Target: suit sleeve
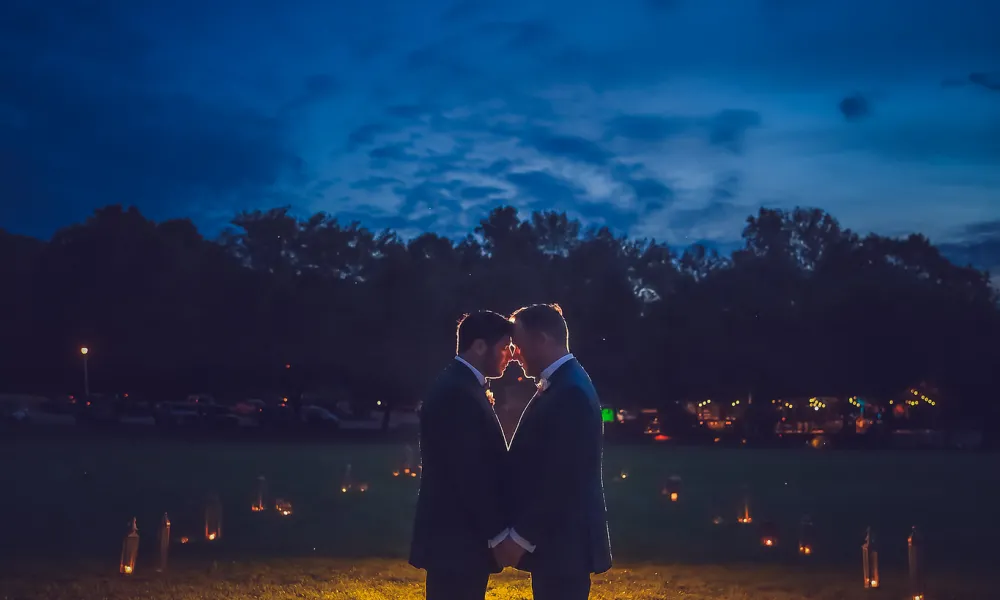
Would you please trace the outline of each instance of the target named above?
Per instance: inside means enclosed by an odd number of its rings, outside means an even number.
[[[589,401],[580,388],[569,388],[549,408],[547,418],[559,421],[546,424],[551,434],[544,439],[538,454],[515,466],[520,473],[517,495],[524,500],[518,503],[519,509],[513,517],[511,529],[529,543],[536,544],[547,521],[551,521],[554,515],[562,514],[567,506],[580,501],[578,495],[592,463],[587,458],[592,451],[594,417]]]
[[[456,390],[448,390],[445,402],[437,403],[432,417],[440,424],[433,430],[441,438],[435,442],[441,444],[439,468],[452,485],[460,507],[467,511],[470,521],[476,523],[476,530],[482,533],[484,545],[506,527],[500,493],[500,474],[483,463],[483,457],[486,451],[485,445],[489,437],[484,430],[486,419],[481,407],[476,405],[477,398],[469,397]]]

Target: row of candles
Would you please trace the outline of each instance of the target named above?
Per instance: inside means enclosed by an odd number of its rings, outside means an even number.
[[[132,518],[123,541],[119,572],[124,575],[134,574],[138,552],[139,536],[136,519]],[[210,543],[222,538],[222,505],[217,495],[210,495],[206,501],[204,517],[204,539]],[[168,514],[164,513],[157,531],[157,540],[158,554],[156,571],[161,572],[166,570],[171,536],[171,524]],[[367,482],[356,482],[352,472],[352,466],[348,463],[340,487],[341,493],[349,493],[354,491],[365,493],[370,489]],[[256,481],[254,500],[251,506],[251,511],[257,513],[265,512],[269,507],[265,503],[267,484],[264,476],[259,476]],[[283,498],[275,498],[274,509],[280,515],[286,517],[293,514],[293,507],[291,502]],[[417,477],[421,467],[411,468],[409,458],[402,467],[391,472],[395,478],[401,474],[413,478]],[[185,536],[179,539],[181,544],[189,543],[189,538]]]
[[[924,570],[922,540],[917,529],[914,525],[907,539],[910,600],[925,600]],[[862,547],[862,559],[864,589],[878,589],[881,585],[878,558],[878,548],[871,527],[868,527]],[[807,516],[801,520],[798,547],[798,553],[803,556],[811,556],[813,552],[814,528],[811,519]],[[669,477],[660,490],[661,495],[673,502],[680,501],[682,479],[678,476],[674,475]],[[778,545],[777,529],[773,523],[764,523],[761,527],[761,545],[768,549]],[[737,522],[742,525],[753,524],[749,500],[745,497],[741,509],[737,516]],[[715,516],[712,524],[720,525],[724,522],[723,517]],[[628,477],[627,471],[622,471],[619,478],[625,481]]]
[[[907,540],[910,592],[910,600],[925,600],[923,577],[922,543],[917,530],[914,526]],[[863,578],[865,589],[878,589],[881,585],[878,558],[878,550],[872,530],[869,526],[862,548]],[[222,507],[218,496],[212,495],[206,501],[204,539],[211,542],[220,539],[222,534]],[[133,517],[124,539],[120,564],[120,573],[130,575],[134,572],[139,540],[137,524]],[[157,532],[158,550],[157,572],[166,569],[170,540],[171,524],[168,515],[164,513]],[[804,517],[800,524],[798,554],[810,557],[813,553],[813,525],[810,517]],[[661,495],[673,502],[680,502],[682,478],[675,475],[669,477],[661,489]],[[364,494],[370,488],[366,482],[355,483],[352,473],[352,466],[347,464],[340,488],[342,493],[357,491]],[[267,486],[265,477],[259,476],[256,483],[255,499],[251,507],[252,512],[263,512],[267,510],[265,499]],[[778,545],[777,528],[771,523],[764,523],[761,527],[761,545],[769,549]],[[411,467],[411,454],[409,451],[402,467],[392,471],[392,476],[416,478],[421,470],[421,466]],[[753,524],[749,500],[745,497],[736,521],[742,525]],[[286,517],[293,514],[292,502],[277,497],[274,501],[275,512]],[[722,525],[723,517],[717,516],[713,518],[714,525]],[[627,472],[622,471],[619,477],[623,480],[628,478]],[[183,536],[179,542],[186,543],[189,539]]]

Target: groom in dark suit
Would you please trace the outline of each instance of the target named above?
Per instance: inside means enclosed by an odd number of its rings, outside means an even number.
[[[491,551],[491,540],[506,529],[509,509],[505,438],[485,388],[487,379],[500,377],[511,357],[512,322],[500,314],[483,311],[464,316],[458,324],[456,356],[439,377],[420,409],[420,444],[422,471],[409,564],[426,570],[426,599],[431,600],[471,600],[485,598],[489,574],[502,571]]]
[[[586,600],[589,596],[592,573],[603,573],[611,568],[611,553],[602,475],[603,431],[599,399],[590,377],[569,351],[567,326],[559,305],[527,306],[514,313],[514,360],[519,361],[526,375],[536,380],[538,390],[525,409],[510,444],[509,453],[511,502],[508,531],[502,541],[492,540],[499,564],[511,564],[530,572],[534,600]]]

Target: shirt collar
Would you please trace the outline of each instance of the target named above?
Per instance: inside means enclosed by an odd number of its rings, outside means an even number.
[[[480,384],[480,385],[485,387],[486,381],[485,377],[480,371],[467,361],[460,356],[456,356],[455,359],[469,368],[476,377]]]
[[[565,363],[574,358],[573,353],[568,353],[559,359],[558,359],[541,372],[539,377],[539,381],[548,381],[554,373]]]

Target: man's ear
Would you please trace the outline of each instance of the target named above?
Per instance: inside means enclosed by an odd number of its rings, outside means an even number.
[[[473,343],[471,347],[472,352],[478,356],[483,356],[487,353],[488,349],[486,342],[482,339],[476,339]]]

